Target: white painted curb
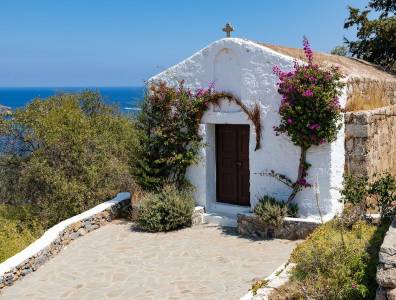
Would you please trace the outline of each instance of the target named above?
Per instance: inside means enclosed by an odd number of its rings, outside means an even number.
[[[288,262],[286,262],[279,267],[270,275],[264,279],[268,282],[265,287],[262,288],[258,290],[256,296],[255,294],[254,296],[252,291],[250,291],[246,294],[240,298],[240,300],[267,299],[268,299],[268,295],[271,293],[274,288],[278,288],[279,287],[288,281],[289,271],[296,265]]]

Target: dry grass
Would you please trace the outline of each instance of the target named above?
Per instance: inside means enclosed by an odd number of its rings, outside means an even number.
[[[389,97],[386,94],[387,90],[386,83],[379,81],[367,81],[355,80],[348,83],[349,93],[345,110],[351,112],[349,111],[369,110],[387,106],[391,104]]]
[[[292,281],[287,283],[283,285],[278,288],[274,289],[268,297],[269,300],[301,300],[306,299],[302,293],[300,291],[300,287],[296,282]]]
[[[396,77],[394,73],[386,72],[380,67],[362,60],[314,51],[314,62],[327,66],[333,65],[339,67],[342,74],[347,77],[348,86],[350,91],[347,102],[346,111],[368,110],[387,106],[391,104],[389,97],[386,92],[396,91]],[[256,42],[256,43],[288,56],[305,61],[306,59],[303,49],[293,48],[267,44]]]

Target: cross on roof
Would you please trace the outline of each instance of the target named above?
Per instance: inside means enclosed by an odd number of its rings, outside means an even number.
[[[227,33],[226,34],[226,35],[228,39],[231,35],[231,32],[235,30],[234,29],[233,27],[230,23],[226,23],[225,27],[221,30]]]

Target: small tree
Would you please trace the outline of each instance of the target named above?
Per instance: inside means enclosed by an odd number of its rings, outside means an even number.
[[[287,134],[295,145],[301,148],[297,179],[292,185],[292,192],[287,202],[291,202],[299,191],[304,187],[311,186],[306,180],[307,172],[310,166],[306,160],[307,150],[313,145],[318,145],[334,141],[341,126],[340,122],[341,118],[341,108],[339,102],[339,98],[341,90],[344,85],[340,80],[342,76],[336,67],[325,69],[314,63],[312,51],[308,40],[304,37],[304,50],[307,60],[307,64],[300,65],[296,61],[294,65],[294,70],[285,72],[278,67],[274,67],[274,73],[279,77],[278,90],[282,97],[279,113],[281,117],[281,123],[273,129],[278,134]]]
[[[341,56],[347,56],[348,54],[348,48],[346,46],[342,45],[341,46],[337,46],[335,47],[331,50],[331,54]]]
[[[11,117],[3,116],[0,120],[0,132],[5,144],[0,154],[0,197],[17,203],[30,201],[46,227],[71,216],[79,213],[114,196],[119,192],[131,188],[132,178],[130,171],[130,161],[133,157],[132,149],[136,139],[134,124],[132,120],[121,115],[118,110],[105,104],[102,97],[98,93],[86,92],[81,94],[66,94],[53,96],[43,100],[38,98],[25,107],[14,112]]]
[[[346,39],[346,44],[348,45],[350,53],[354,56],[382,66],[386,69],[392,71],[396,72],[396,19],[395,15],[396,9],[396,2],[392,0],[370,0],[365,10],[361,11],[360,9],[349,7],[349,16],[344,24],[344,28],[357,27],[357,40],[353,41]],[[378,12],[380,16],[376,19],[369,19],[369,14],[373,11]]]

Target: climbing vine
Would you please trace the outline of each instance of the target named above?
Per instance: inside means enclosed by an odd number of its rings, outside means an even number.
[[[339,102],[342,88],[344,84],[341,82],[342,76],[337,67],[334,66],[327,68],[314,63],[313,52],[307,39],[304,36],[303,45],[307,63],[299,64],[296,60],[293,70],[289,71],[282,71],[277,65],[273,69],[274,73],[278,76],[279,80],[278,85],[278,92],[282,97],[279,112],[281,119],[280,124],[274,127],[276,135],[283,134],[287,134],[295,145],[301,148],[297,178],[298,179],[294,182],[282,175],[271,172],[267,174],[279,179],[293,189],[288,199],[288,203],[292,201],[300,190],[311,185],[306,179],[308,170],[310,166],[306,159],[308,149],[313,145],[318,145],[332,142],[336,139],[337,133],[341,126],[340,122],[342,111]]]
[[[176,87],[169,86],[164,82],[155,83],[151,84],[145,97],[140,114],[137,121],[137,126],[139,134],[139,142],[135,151],[136,155],[133,164],[133,171],[137,182],[144,190],[154,190],[162,188],[167,183],[173,183],[178,187],[182,187],[187,183],[185,178],[186,168],[197,161],[199,150],[202,146],[199,130],[200,121],[205,111],[209,110],[210,104],[219,106],[222,99],[234,102],[245,112],[256,128],[256,150],[260,147],[261,130],[260,111],[258,104],[250,108],[230,93],[216,92],[212,83],[208,88],[201,88],[193,91],[184,86],[184,81],[180,81]]]
[[[236,103],[253,123],[255,127],[256,137],[256,143],[255,150],[261,149],[261,133],[262,129],[260,107],[256,102],[252,108],[250,108],[243,103],[240,99],[234,96],[230,93],[222,92],[215,92],[208,98],[208,102],[213,104],[219,106],[222,99],[227,99],[228,101]],[[202,110],[198,116],[198,121],[200,121],[205,110]]]

